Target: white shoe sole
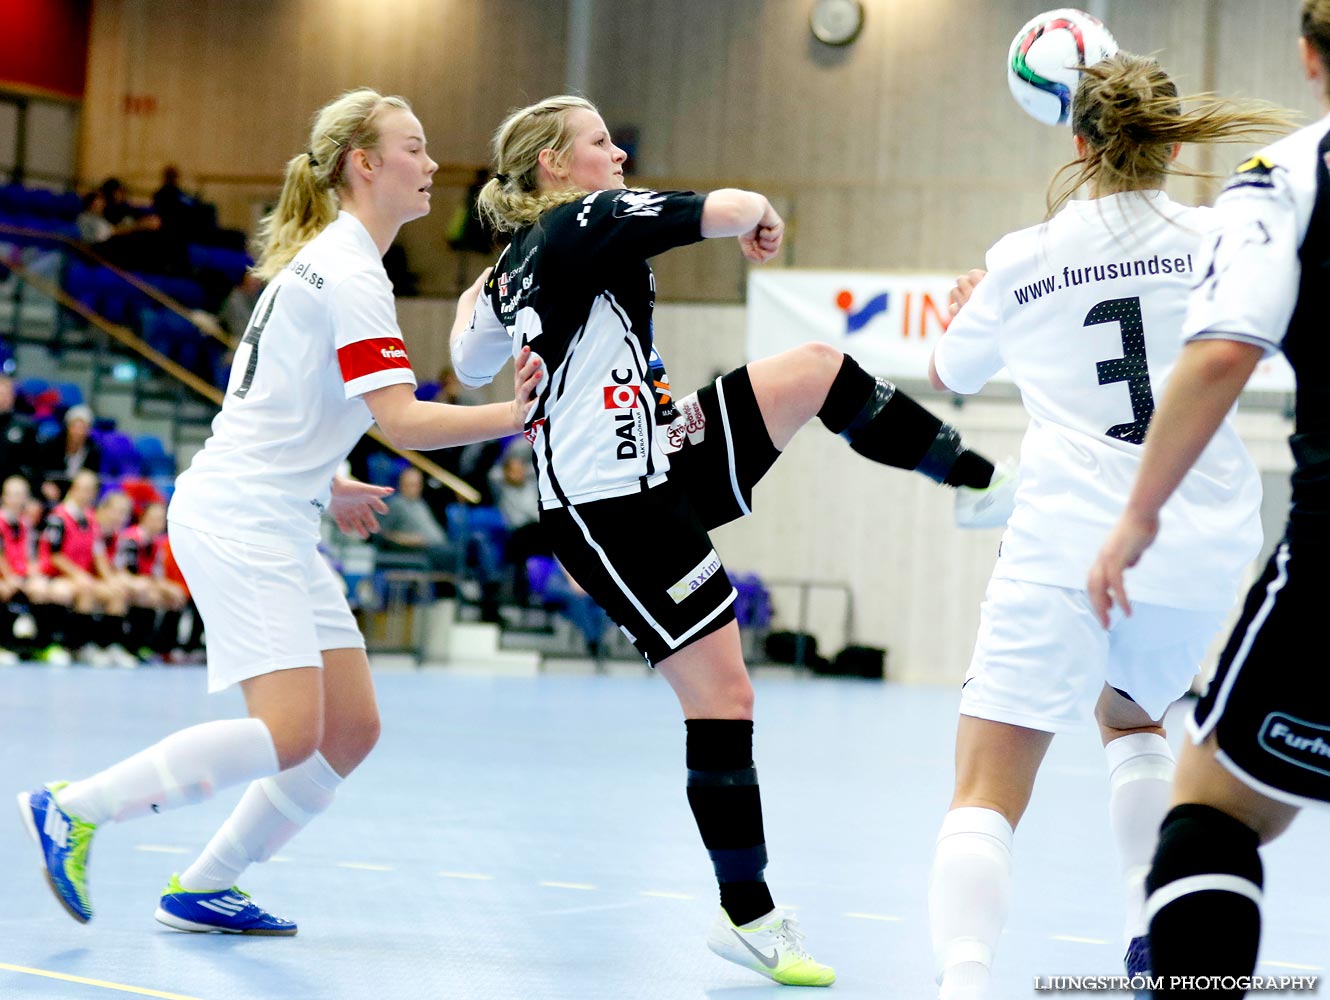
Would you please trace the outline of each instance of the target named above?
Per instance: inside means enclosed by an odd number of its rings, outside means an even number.
[[[189,933],[213,933],[252,936],[295,936],[296,931],[242,930],[224,928],[213,925],[193,922],[172,914],[159,906],[155,912],[154,917],[157,921],[167,927],[177,931]]]

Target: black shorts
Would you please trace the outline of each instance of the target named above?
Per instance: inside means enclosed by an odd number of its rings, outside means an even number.
[[[638,493],[541,511],[541,523],[554,553],[574,579],[601,606],[652,665],[734,620],[733,604],[736,595],[707,531],[750,512],[752,488],[779,455],[770,441],[745,368],[739,368],[678,403],[681,449],[673,453],[666,481]]]
[[[1216,734],[1219,761],[1256,792],[1296,805],[1330,802],[1330,672],[1323,661],[1321,621],[1330,589],[1330,544],[1291,543],[1286,539],[1271,557],[1260,579],[1253,585],[1213,677],[1196,708],[1188,729],[1198,744],[1212,733]]]
[[[669,478],[684,488],[708,531],[752,512],[752,490],[778,458],[756,400],[747,367],[739,367],[676,403],[679,416],[670,426],[670,432],[682,446],[670,456]]]

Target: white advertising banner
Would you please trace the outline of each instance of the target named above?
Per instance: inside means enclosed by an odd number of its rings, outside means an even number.
[[[747,356],[750,361],[770,356],[809,341],[822,341],[851,354],[868,372],[898,380],[927,380],[929,358],[936,340],[945,330],[949,320],[946,303],[956,276],[948,274],[753,268],[749,270],[747,313]],[[1260,363],[1247,388],[1256,391],[1293,392],[1293,373],[1281,354]],[[1005,370],[996,376],[994,381],[1009,381]]]

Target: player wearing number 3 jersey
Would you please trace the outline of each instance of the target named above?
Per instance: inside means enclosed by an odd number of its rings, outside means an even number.
[[[382,258],[403,223],[427,214],[436,164],[427,154],[423,129],[404,100],[361,89],[344,95],[317,113],[308,150],[289,161],[279,206],[265,222],[266,247],[256,271],[271,280],[244,335],[212,437],[179,481],[169,512],[170,543],[207,627],[209,690],[241,684],[250,717],[209,722],[186,729],[87,779],[20,794],[20,810],[42,853],[49,884],[66,910],[82,923],[92,918],[85,867],[96,826],[199,801],[234,783],[251,782],[240,803],[197,861],[168,885],[155,916],[178,930],[293,935],[297,926],[263,910],[233,885],[249,863],[266,860],[331,802],[337,785],[366,757],[378,738],[379,720],[364,645],[338,580],[316,550],[320,515],[327,511],[343,530],[368,537],[389,490],[335,477],[338,465],[373,422],[399,447],[438,448],[513,434],[523,427],[539,363],[525,353],[517,359],[514,403],[460,408],[418,401]]]
[[[936,966],[943,998],[981,998],[1010,892],[1011,841],[1051,736],[1097,718],[1111,774],[1110,813],[1129,891],[1126,939],[1130,972],[1145,971],[1142,882],[1168,798],[1174,763],[1160,722],[1168,705],[1185,692],[1261,544],[1259,475],[1231,425],[1224,426],[1164,512],[1160,542],[1135,571],[1136,614],[1103,630],[1088,604],[1083,583],[1095,554],[1126,500],[1158,394],[1181,350],[1181,328],[1203,234],[1211,228],[1212,211],[1178,205],[1161,190],[1180,144],[1237,138],[1282,122],[1271,110],[1206,100],[1186,112],[1171,79],[1151,60],[1123,53],[1087,69],[1075,97],[1073,127],[1077,159],[1064,170],[1071,175],[1044,224],[1005,236],[987,254],[987,271],[935,349],[932,373],[936,387],[973,394],[1005,366],[1031,417],[1022,448],[1016,502],[984,602],[976,645],[961,695],[954,797],[938,838],[929,897]],[[1089,186],[1089,200],[1069,200],[1083,182]]]

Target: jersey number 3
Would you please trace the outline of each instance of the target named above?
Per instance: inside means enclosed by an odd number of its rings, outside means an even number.
[[[246,361],[244,375],[240,385],[235,392],[236,396],[243,399],[248,393],[254,377],[258,360],[260,337],[271,315],[280,287],[273,286],[271,294],[267,296],[266,307],[261,298],[256,305],[249,324],[241,341],[241,347],[248,346],[249,352]]]
[[[1105,433],[1109,437],[1138,445],[1142,444],[1155,408],[1147,363],[1142,315],[1139,297],[1101,301],[1088,312],[1083,325],[1087,327],[1112,322],[1119,324],[1123,346],[1123,357],[1097,362],[1099,385],[1127,382],[1134,421],[1111,426]]]

